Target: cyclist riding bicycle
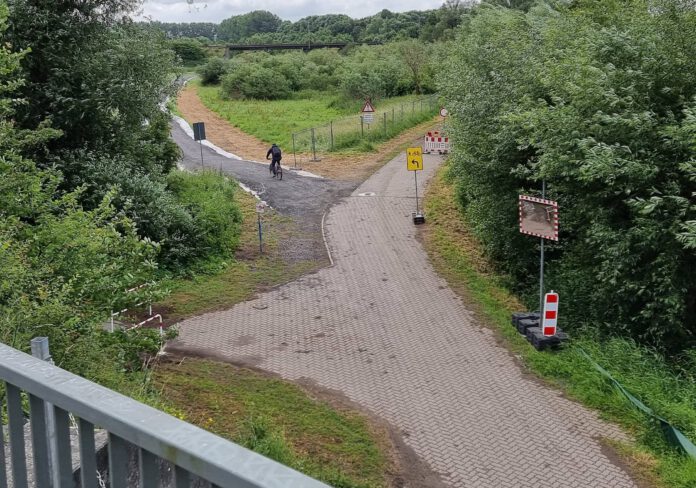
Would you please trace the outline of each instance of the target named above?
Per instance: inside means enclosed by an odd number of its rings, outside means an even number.
[[[282,159],[282,153],[280,148],[274,143],[268,151],[266,157],[267,161],[271,157],[270,171],[275,179],[276,175],[280,166],[280,162]]]

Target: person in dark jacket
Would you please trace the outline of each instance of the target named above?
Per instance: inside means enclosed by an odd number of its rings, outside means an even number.
[[[270,171],[275,179],[277,172],[279,165],[280,167],[280,162],[282,158],[282,153],[281,149],[274,142],[271,147],[268,151],[266,157],[267,161],[271,157]]]

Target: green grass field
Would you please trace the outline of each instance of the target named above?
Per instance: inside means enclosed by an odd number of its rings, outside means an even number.
[[[179,364],[169,363],[158,366],[153,378],[165,402],[185,420],[338,488],[382,488],[388,486],[387,480],[390,464],[387,453],[386,433],[376,431],[364,416],[347,410],[334,408],[326,403],[311,398],[300,388],[287,382],[227,364],[204,360],[186,359]]]
[[[613,445],[646,486],[684,488],[696,486],[696,461],[669,447],[658,425],[636,409],[599,374],[580,352],[584,350],[635,396],[677,427],[692,440],[696,441],[696,374],[694,365],[680,369],[668,364],[662,356],[622,338],[599,338],[588,332],[573,332],[571,345],[557,352],[536,352],[510,324],[511,312],[525,310],[519,301],[504,288],[502,278],[496,275],[482,254],[480,245],[471,235],[455,202],[454,188],[447,178],[445,167],[430,184],[425,200],[425,208],[429,223],[425,235],[425,246],[437,270],[457,292],[469,299],[482,319],[500,334],[511,351],[534,373],[561,388],[572,397],[598,410],[601,416],[620,424],[637,438],[636,445]]]
[[[296,94],[294,99],[269,101],[257,100],[224,100],[220,98],[218,86],[202,86],[198,83],[194,82],[200,98],[204,105],[245,132],[258,138],[267,143],[278,143],[281,147],[292,148],[292,133],[313,127],[320,126],[351,116],[358,116],[362,107],[362,102],[346,103],[339,95],[329,92],[303,92]],[[376,112],[396,110],[403,105],[406,111],[416,96],[410,95],[387,99],[375,103]]]

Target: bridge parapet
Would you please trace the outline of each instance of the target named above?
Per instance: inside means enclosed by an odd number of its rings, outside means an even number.
[[[141,488],[162,487],[161,471],[164,462],[173,473],[172,487],[187,488],[201,485],[225,488],[329,488],[322,483],[204,430],[8,346],[0,343],[0,380],[5,382],[8,425],[0,425],[0,488],[74,488],[71,436],[71,422],[77,422],[80,474],[79,485],[83,488],[98,488],[103,482],[98,479],[95,426],[107,432],[108,444],[108,483],[111,488],[131,488],[134,477],[131,455],[134,449],[137,453],[135,478]],[[49,465],[49,430],[55,432],[53,470]],[[26,450],[24,428],[28,416],[31,427],[31,447]],[[55,416],[47,415],[47,404]],[[28,398],[28,415],[24,414]],[[4,448],[9,439],[9,449]],[[31,474],[27,466],[33,466]]]

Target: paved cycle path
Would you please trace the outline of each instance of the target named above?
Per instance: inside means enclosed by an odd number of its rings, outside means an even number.
[[[596,415],[524,374],[506,349],[498,345],[491,331],[477,323],[475,317],[433,269],[417,238],[411,215],[414,205],[413,174],[405,171],[404,156],[399,155],[328,212],[325,231],[336,264],[225,311],[206,314],[182,322],[176,348],[209,354],[235,361],[249,363],[290,380],[308,380],[326,388],[339,391],[399,430],[405,442],[440,475],[445,484],[456,487],[494,488],[635,487],[629,476],[607,456],[598,437],[623,438],[619,429],[598,420]],[[425,169],[419,183],[432,174],[441,161],[438,156],[425,156]],[[359,196],[372,191],[373,196]]]
[[[301,224],[304,236],[293,236],[286,244],[285,252],[294,256],[301,256],[319,261],[326,260],[326,251],[322,239],[321,223],[325,212],[336,200],[349,194],[358,184],[304,176],[292,171],[283,160],[284,172],[282,181],[272,178],[267,164],[229,158],[218,153],[206,146],[202,147],[176,123],[170,123],[172,138],[181,149],[180,166],[189,171],[198,171],[202,169],[218,171],[233,177],[250,189],[258,193],[260,198],[266,201],[275,209],[283,214],[291,217]],[[259,159],[263,160],[265,153],[259,155]],[[201,163],[201,150],[204,155]]]

